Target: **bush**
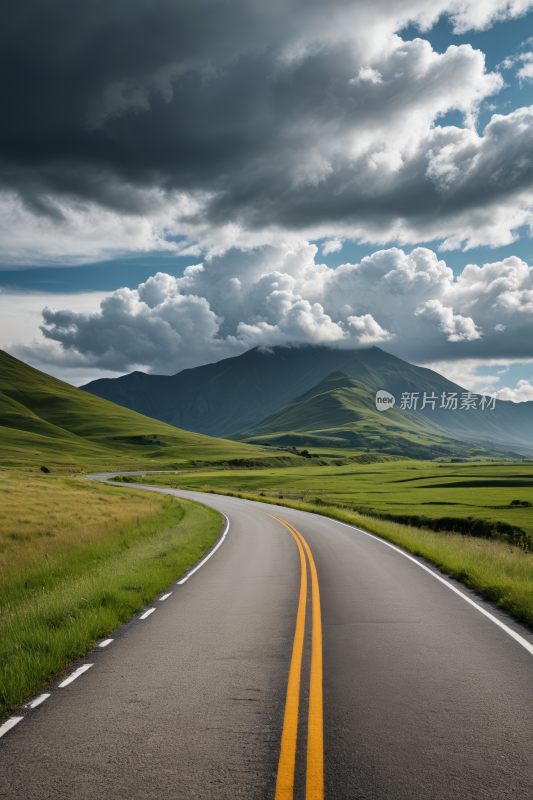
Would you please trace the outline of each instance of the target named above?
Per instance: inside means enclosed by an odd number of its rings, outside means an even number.
[[[481,519],[454,517],[446,517],[432,518],[422,515],[401,515],[379,512],[370,507],[349,507],[361,514],[414,527],[429,529],[438,532],[458,533],[474,537],[504,541],[520,548],[525,552],[533,552],[533,537],[521,527],[511,525],[505,522],[493,522]],[[316,497],[314,502],[318,505],[330,505]]]

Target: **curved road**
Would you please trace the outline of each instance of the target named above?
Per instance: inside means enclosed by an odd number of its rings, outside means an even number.
[[[169,493],[201,501],[223,512],[230,522],[226,537],[212,556],[189,578],[170,587],[171,595],[150,605],[157,610],[142,620],[138,615],[113,635],[113,641],[71,668],[93,664],[65,688],[56,683],[50,697],[0,739],[0,797],[21,800],[112,798],[118,800],[205,798],[373,800],[494,800],[533,797],[532,734],[533,637],[530,632],[462,589],[415,559],[358,529],[303,512],[221,496],[165,489]]]

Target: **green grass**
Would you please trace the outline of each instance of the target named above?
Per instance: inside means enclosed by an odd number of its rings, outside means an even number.
[[[79,537],[75,527],[59,543],[47,539],[40,554],[34,547],[24,550],[24,541],[13,541],[20,546],[13,552],[3,568],[0,589],[0,717],[62,671],[66,665],[90,651],[98,639],[106,636],[137,612],[174,581],[212,545],[221,529],[222,519],[218,513],[199,504],[155,494],[155,504],[149,493],[117,487],[88,484],[95,500],[101,494],[111,512],[118,506],[119,513],[109,526],[84,520],[80,524]],[[134,514],[120,516],[124,494]],[[71,485],[70,492],[81,502],[84,495]],[[141,516],[140,509],[145,504],[151,513]]]
[[[0,468],[37,469],[44,465],[56,474],[95,470],[173,468],[186,465],[240,461],[248,465],[271,462],[280,464],[298,461],[298,457],[265,448],[215,438],[182,430],[142,415],[90,394],[43,373],[0,350]]]
[[[503,457],[504,453],[496,447],[485,447],[446,436],[431,420],[394,406],[383,412],[376,410],[375,391],[343,372],[333,372],[317,385],[287,405],[261,420],[246,430],[230,436],[235,440],[257,444],[294,445],[300,447],[327,447],[368,449],[382,453],[418,459],[450,458]],[[512,458],[517,454],[509,453]]]

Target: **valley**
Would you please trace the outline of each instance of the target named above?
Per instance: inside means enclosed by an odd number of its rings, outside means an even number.
[[[358,526],[423,557],[532,625],[533,471],[525,456],[528,446],[498,446],[496,439],[476,440],[445,427],[437,415],[419,413],[395,406],[382,413],[376,409],[375,391],[384,381],[363,359],[389,363],[385,385],[397,392],[398,365],[376,347],[357,355],[310,348],[298,363],[292,359],[279,371],[279,351],[251,389],[249,371],[234,383],[236,363],[198,368],[204,376],[214,367],[229,370],[225,385],[219,376],[211,386],[217,401],[206,405],[190,393],[175,398],[175,408],[185,401],[210,418],[220,435],[182,428],[66,384],[0,351],[0,561],[3,567],[0,608],[4,663],[9,665],[0,685],[2,708],[7,712],[41,684],[45,684],[115,627],[138,611],[210,546],[220,531],[221,517],[185,500],[139,491],[134,486],[190,495],[210,502],[216,495],[307,511]],[[93,471],[127,473],[98,486],[89,484],[82,476]],[[428,376],[428,389],[451,388],[437,373]],[[421,373],[414,366],[400,378],[413,388]],[[269,355],[252,351],[244,355],[255,363]],[[512,439],[508,418],[502,429]]]

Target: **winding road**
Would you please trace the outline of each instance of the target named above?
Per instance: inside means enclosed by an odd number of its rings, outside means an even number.
[[[533,797],[533,634],[424,562],[356,528],[305,512],[211,494],[144,487],[200,501],[219,510],[226,518],[224,529],[206,561],[186,574],[150,605],[155,611],[134,617],[114,634],[109,642],[68,670],[76,678],[61,688],[57,681],[45,702],[21,715],[21,721],[0,738],[0,797],[12,800],[85,799],[142,800],[246,798],[250,800],[360,800],[529,799]]]

